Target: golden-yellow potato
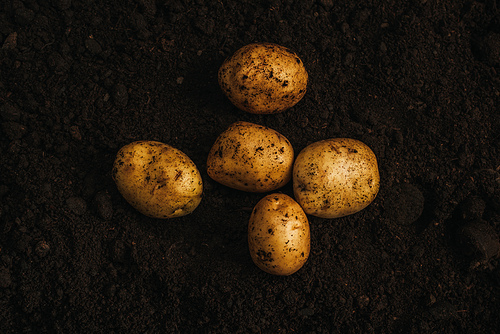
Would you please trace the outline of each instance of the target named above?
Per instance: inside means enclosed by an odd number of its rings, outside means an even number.
[[[268,273],[276,275],[290,275],[296,272],[304,265],[308,258],[310,251],[310,230],[307,217],[300,205],[289,196],[282,194],[271,194],[260,200],[254,208],[249,221],[248,230],[248,236],[249,250],[253,261],[259,268]]]
[[[336,138],[316,142],[303,149],[296,158],[293,170],[293,186],[295,199],[302,207],[306,213],[323,218],[337,218],[355,213],[363,209],[373,201],[378,193],[380,180],[378,166],[376,157],[372,150],[365,144],[355,139],[343,138]]]
[[[267,192],[280,188],[291,180],[294,155],[293,147],[283,135],[274,130],[267,127],[247,122],[240,121],[233,124],[217,138],[209,153],[207,161],[207,172],[212,179],[222,184],[235,189],[251,192]]]
[[[308,74],[300,58],[286,47],[270,43],[256,43],[247,45],[239,49],[230,57],[225,60],[218,72],[218,78],[220,86],[225,94],[234,105],[240,109],[255,114],[268,114],[281,112],[293,106],[302,99],[306,92],[308,78]]]
[[[119,191],[128,203],[144,215],[155,218],[172,218],[190,214],[199,204],[202,197],[203,187],[201,175],[192,160],[181,151],[166,144],[154,141],[137,141],[122,147],[117,154],[112,171],[112,175]]]

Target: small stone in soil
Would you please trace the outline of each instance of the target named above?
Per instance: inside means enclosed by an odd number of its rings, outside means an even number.
[[[113,97],[115,105],[119,107],[125,107],[128,103],[128,94],[127,87],[122,84],[117,84],[114,88]]]
[[[50,251],[50,247],[48,243],[45,241],[40,241],[36,244],[35,249],[35,253],[41,258],[45,257],[49,252]]]
[[[394,187],[392,191],[384,202],[385,210],[385,214],[390,221],[404,225],[408,225],[414,223],[422,214],[424,207],[424,197],[421,191],[415,186],[411,184],[404,183]]]
[[[473,222],[469,222],[458,231],[458,241],[461,246],[463,252],[467,255],[472,255],[477,261],[486,262],[494,257],[499,255],[500,251],[500,243],[499,238],[494,228],[484,221],[475,221]]]
[[[106,191],[103,191],[98,193],[95,197],[95,202],[97,210],[98,213],[101,218],[105,220],[109,220],[112,218],[113,214],[113,208],[112,204],[111,197]]]
[[[7,288],[11,285],[12,281],[10,271],[6,268],[2,266],[1,268],[0,266],[0,288]]]
[[[77,197],[71,197],[66,200],[67,207],[74,213],[78,215],[83,215],[86,211],[87,207],[87,203],[86,202],[83,198]]]

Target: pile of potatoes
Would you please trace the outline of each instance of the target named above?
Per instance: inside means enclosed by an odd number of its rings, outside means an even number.
[[[248,227],[248,243],[252,261],[264,271],[276,275],[291,275],[300,269],[307,261],[310,251],[310,230],[307,215],[325,218],[337,218],[356,213],[368,206],[375,198],[379,189],[380,180],[376,156],[368,146],[357,140],[349,138],[335,138],[318,141],[307,146],[295,157],[294,150],[288,139],[277,131],[261,125],[241,121],[230,125],[216,140],[208,154],[207,171],[209,177],[221,184],[238,190],[259,193],[270,193],[258,202],[250,215]],[[136,141],[119,149],[113,166],[112,175],[119,191],[127,202],[144,215],[161,219],[179,217],[191,213],[201,202],[203,191],[201,174],[191,159],[181,151],[164,143],[152,141]],[[278,113],[290,108],[300,101],[306,92],[308,75],[301,60],[295,53],[281,46],[268,43],[246,45],[224,61],[219,71],[219,85],[230,101],[238,108],[251,113],[264,114]],[[273,192],[293,180],[293,198],[285,194]]]

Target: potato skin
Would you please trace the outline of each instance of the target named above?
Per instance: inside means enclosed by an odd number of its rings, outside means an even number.
[[[276,131],[267,127],[247,122],[240,121],[233,124],[217,138],[209,153],[207,161],[207,173],[214,180],[222,184],[235,189],[251,192],[268,192],[279,188],[291,181],[294,155],[294,150],[288,139]]]
[[[236,107],[247,112],[257,114],[269,114],[282,112],[298,103],[306,93],[308,78],[308,74],[301,59],[296,54],[285,47],[270,43],[253,43],[245,46],[236,51],[233,55],[225,60],[219,70],[218,75],[219,84],[223,92]]]
[[[268,273],[276,275],[291,275],[300,269],[306,262],[309,256],[310,250],[310,229],[307,217],[300,205],[290,197],[284,194],[277,193],[268,195],[259,201],[253,210],[249,221],[248,230],[248,241],[250,254],[253,261],[259,268]]]
[[[150,217],[163,219],[183,216],[192,212],[199,204],[202,197],[203,187],[201,175],[196,166],[188,156],[181,151],[169,145],[154,141],[136,141],[122,147],[117,154],[113,167],[112,176],[119,191],[127,202],[143,214]]]
[[[347,138],[336,138],[319,141],[309,145],[300,152],[295,161],[293,171],[293,186],[295,198],[307,214],[325,218],[337,218],[356,213],[370,204],[375,198],[379,190],[380,178],[376,156],[368,146],[358,140]]]

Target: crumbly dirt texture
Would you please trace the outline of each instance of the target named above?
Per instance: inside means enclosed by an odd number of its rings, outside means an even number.
[[[500,268],[497,254],[500,229],[500,8],[497,1],[398,1],[264,0],[260,1],[148,0],[13,0],[0,3],[0,325],[2,333],[494,333],[500,325]],[[206,157],[217,136],[236,120],[266,125],[287,136],[297,153],[311,142],[336,137],[356,138],[369,145],[379,160],[381,188],[374,202],[360,213],[337,219],[310,218],[311,252],[306,265],[289,277],[268,275],[253,264],[248,250],[247,227],[252,208],[264,194],[245,193],[217,184],[206,175]],[[196,163],[204,180],[204,198],[192,215],[164,221],[149,218],[137,212],[120,196],[110,174],[117,150],[135,140],[157,140],[180,149]],[[217,72],[224,59],[244,45],[256,42],[273,42],[293,50],[302,59],[310,77],[305,97],[290,110],[274,115],[253,115],[234,108],[217,84]],[[290,183],[279,191],[293,196]]]

